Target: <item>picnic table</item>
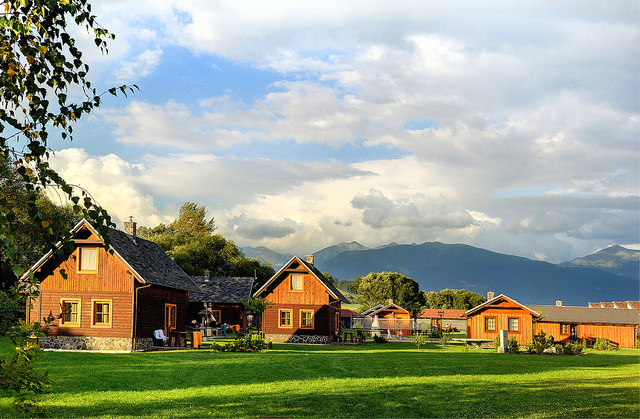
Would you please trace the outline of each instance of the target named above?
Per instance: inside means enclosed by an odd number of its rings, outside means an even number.
[[[175,338],[175,345],[173,346],[179,347],[181,346],[186,347],[187,345],[187,333],[189,332],[183,332],[175,330],[171,330],[169,333],[169,344],[170,346],[172,341],[171,338]]]

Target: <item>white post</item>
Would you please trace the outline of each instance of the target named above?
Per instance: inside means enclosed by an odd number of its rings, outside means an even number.
[[[498,349],[498,353],[507,353],[508,351],[508,331],[506,330],[500,330],[499,337],[500,335],[500,343]]]

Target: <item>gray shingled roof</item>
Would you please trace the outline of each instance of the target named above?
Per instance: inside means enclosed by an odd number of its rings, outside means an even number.
[[[547,322],[579,323],[598,324],[615,324],[640,325],[640,313],[632,309],[579,307],[528,305],[528,308],[537,312],[541,315],[540,321]]]
[[[134,241],[133,237],[126,233],[110,227],[108,235],[111,242],[111,246],[124,261],[139,275],[141,279],[147,283],[178,289],[193,291],[199,291],[199,287],[156,243],[139,238]]]
[[[191,276],[192,280],[199,285],[199,291],[190,293],[189,298],[190,302],[234,303],[241,303],[241,300],[248,301],[251,295],[254,279],[251,277],[211,277],[207,282],[202,276]]]

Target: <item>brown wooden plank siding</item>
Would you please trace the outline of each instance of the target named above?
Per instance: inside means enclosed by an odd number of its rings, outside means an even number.
[[[97,273],[77,273],[77,260],[72,259],[79,256],[79,249],[76,249],[70,258],[66,261],[57,266],[50,264],[46,264],[36,276],[41,279],[40,290],[45,291],[53,290],[60,291],[103,292],[133,292],[133,277],[124,263],[118,256],[108,254],[102,247],[98,247],[98,269]],[[66,280],[60,272],[61,268],[65,270],[67,277]]]
[[[581,340],[584,339],[593,339],[599,337],[615,343],[624,348],[631,348],[635,347],[635,327],[630,325],[607,325],[585,324],[576,324],[576,338]],[[571,336],[566,334],[560,335],[560,329],[561,323],[549,322],[540,322],[535,324],[536,333],[541,330],[548,334],[552,335],[556,341],[568,341]]]
[[[331,335],[330,321],[332,309],[327,305],[303,305],[281,304],[276,307],[272,307],[265,312],[264,332],[267,334],[288,334],[311,335],[321,335],[326,336]],[[314,315],[313,324],[315,328],[300,328],[300,310],[314,310]],[[283,328],[279,327],[279,310],[292,310],[292,328]]]
[[[320,305],[329,303],[329,295],[326,290],[326,288],[309,273],[305,270],[287,272],[275,286],[266,297],[268,301],[276,303],[284,303],[298,305]],[[290,286],[291,274],[299,274],[303,275],[303,291],[290,291]]]
[[[57,264],[54,257],[35,274],[41,280],[40,287],[41,295],[33,303],[33,307],[29,313],[29,322],[40,321],[51,313],[56,317],[61,311],[61,299],[68,298],[76,298],[81,299],[80,315],[80,327],[71,327],[61,326],[51,328],[47,335],[56,335],[110,337],[124,337],[131,338],[133,334],[132,325],[133,317],[133,288],[134,278],[122,260],[118,257],[107,252],[97,242],[89,243],[84,241],[67,260]],[[112,300],[111,313],[111,327],[92,327],[92,303],[94,299]],[[80,246],[93,247],[97,249],[97,273],[78,273],[78,259]],[[67,278],[63,277],[61,270],[65,271]],[[55,324],[60,325],[59,319]]]
[[[30,322],[40,321],[44,317],[48,316],[50,312],[55,316],[61,313],[61,299],[80,299],[80,327],[67,327],[58,320],[54,323],[57,327],[53,327],[45,334],[55,336],[83,336],[106,337],[132,337],[132,297],[130,293],[97,292],[92,293],[65,291],[46,291],[33,302],[33,307]],[[112,300],[111,327],[92,327],[92,303],[93,299]]]
[[[489,305],[469,316],[467,320],[467,337],[473,339],[488,339],[495,340],[498,336],[500,330],[508,330],[508,318],[518,318],[519,332],[509,331],[508,334],[516,338],[519,344],[525,345],[531,341],[533,336],[533,318],[531,314],[524,310],[519,306],[508,301],[502,301],[494,305]],[[495,318],[495,330],[491,331],[485,330],[485,318],[490,317]]]
[[[299,265],[298,267],[294,266],[284,271],[263,294],[266,299],[276,305],[264,312],[263,323],[264,334],[284,334],[317,335],[337,337],[339,330],[339,315],[341,306],[340,302],[332,298],[323,284],[316,279],[314,275]],[[300,328],[300,310],[314,310],[313,328]],[[292,328],[279,328],[280,321],[278,312],[283,309],[292,310]],[[303,275],[303,291],[294,291],[290,289],[291,279],[292,274]]]

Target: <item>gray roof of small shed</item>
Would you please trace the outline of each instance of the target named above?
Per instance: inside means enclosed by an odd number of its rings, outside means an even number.
[[[527,307],[539,313],[540,317],[538,321],[545,322],[577,323],[588,324],[611,324],[634,325],[640,325],[640,313],[633,309],[607,308],[576,307],[568,306],[554,306],[528,305]]]
[[[254,280],[252,277],[211,277],[208,280],[200,276],[191,276],[191,278],[199,287],[199,291],[190,293],[189,298],[190,302],[232,303],[241,303],[242,300],[247,301],[250,299]]]

